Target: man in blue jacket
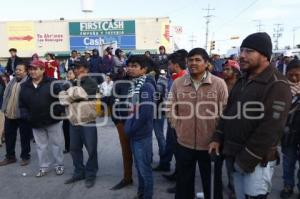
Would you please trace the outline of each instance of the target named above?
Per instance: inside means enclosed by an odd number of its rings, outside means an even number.
[[[152,136],[154,113],[155,107],[156,105],[154,101],[155,83],[154,79],[149,76],[147,78],[146,74],[148,66],[147,58],[140,56],[132,56],[129,61],[128,73],[133,79],[133,83],[129,90],[129,96],[128,101],[130,106],[129,117],[125,124],[125,134],[129,137],[132,151],[138,175],[138,179],[139,183],[138,189],[137,198],[152,199],[153,193],[153,178],[151,165],[152,159]]]
[[[90,60],[89,68],[89,72],[95,74],[95,76],[94,76],[97,81],[98,84],[100,84],[105,80],[100,76],[99,75],[100,73],[104,73],[101,70],[101,69],[103,62],[102,58],[103,57],[99,56],[99,51],[97,49],[93,49],[92,54],[92,56]]]

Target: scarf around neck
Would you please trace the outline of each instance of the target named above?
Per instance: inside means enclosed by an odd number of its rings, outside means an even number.
[[[131,100],[132,103],[137,103],[139,100],[139,96],[138,98],[140,91],[141,87],[143,86],[146,80],[146,75],[143,75],[143,76],[133,79],[133,83],[129,89],[128,95]]]
[[[292,95],[294,96],[298,94],[300,94],[300,82],[296,83],[294,83],[290,81],[288,81],[291,89]]]

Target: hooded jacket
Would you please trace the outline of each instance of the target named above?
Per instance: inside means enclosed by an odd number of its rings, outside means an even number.
[[[113,70],[113,63],[114,65],[113,56],[111,55],[105,55],[103,58],[103,64],[101,68],[101,72],[106,74],[107,73],[111,73]]]
[[[137,106],[134,112],[129,119],[126,120],[125,125],[125,132],[128,137],[133,140],[139,140],[152,136],[153,125],[154,113],[155,108],[153,105],[155,104],[154,97],[154,93],[156,89],[156,86],[155,81],[151,76],[147,76],[147,77],[143,85],[140,90],[139,97],[139,103],[135,105]]]
[[[101,68],[103,63],[102,59],[103,58],[99,56],[99,51],[96,49],[93,50],[93,54],[92,56],[90,60],[90,68],[89,72],[92,73],[101,73]],[[96,55],[94,55],[95,51],[96,53]]]

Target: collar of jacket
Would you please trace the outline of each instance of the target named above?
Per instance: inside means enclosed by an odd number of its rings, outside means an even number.
[[[77,84],[80,80],[80,83],[84,83],[86,80],[90,78],[89,75],[87,75],[80,78],[81,79],[76,79]]]
[[[265,84],[269,82],[269,81],[273,76],[276,69],[272,66],[270,64],[267,68],[251,80],[253,81],[260,82],[258,83],[263,83]],[[248,74],[246,73],[244,74],[239,78],[242,79],[247,79]]]
[[[212,74],[210,72],[206,71],[206,73],[207,77],[203,80],[202,84],[212,84]],[[187,75],[183,76],[184,80],[184,86],[188,86],[192,85],[192,82],[190,74],[185,74]]]
[[[43,76],[43,78],[41,82],[38,84],[41,85],[45,83],[50,82],[52,78],[46,77],[48,76]],[[28,78],[27,82],[27,86],[32,86],[33,85],[31,76],[30,78]]]

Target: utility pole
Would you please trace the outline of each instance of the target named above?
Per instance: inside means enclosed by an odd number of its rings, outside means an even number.
[[[191,48],[193,49],[194,48],[194,44],[196,41],[196,39],[194,38],[196,38],[194,34],[193,33],[190,37],[190,40],[189,40],[191,43]]]
[[[208,43],[209,29],[209,25],[211,17],[212,17],[214,16],[210,14],[210,11],[215,10],[214,8],[210,8],[210,5],[208,5],[208,8],[204,9],[203,10],[207,11],[207,15],[203,17],[206,18],[206,28],[205,43],[205,49],[208,50]]]
[[[292,46],[294,49],[296,44],[295,43],[295,34],[298,29],[300,29],[300,26],[296,27],[294,27],[293,30],[293,46]]]
[[[274,24],[275,28],[274,27],[274,32],[273,36],[275,40],[274,39],[275,46],[275,50],[278,50],[279,46],[279,39],[282,35],[283,29],[283,24]]]
[[[262,32],[262,27],[265,25],[263,25],[261,20],[252,20],[257,23],[257,32]]]

